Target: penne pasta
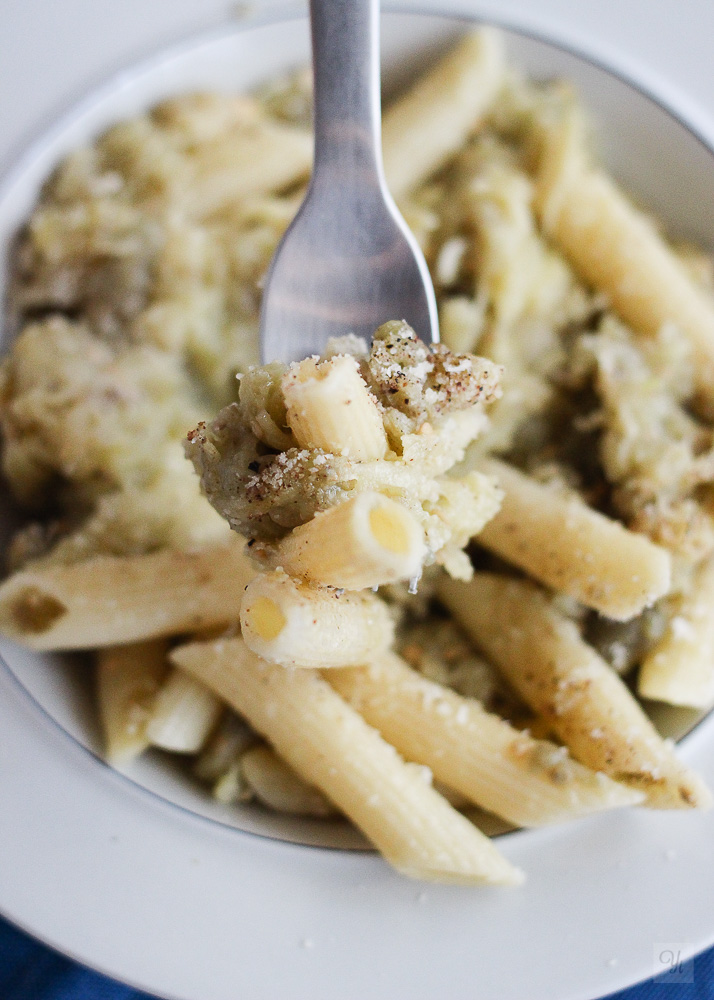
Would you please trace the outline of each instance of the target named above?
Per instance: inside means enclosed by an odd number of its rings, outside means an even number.
[[[358,363],[352,355],[341,355],[322,362],[313,357],[292,365],[283,377],[282,386],[287,412],[287,420],[300,446],[304,448],[318,448],[330,453],[347,456],[359,461],[382,458],[387,450],[387,440],[377,400],[369,391],[359,372]]]
[[[205,218],[230,203],[240,201],[248,197],[274,193],[308,177],[312,162],[313,140],[309,131],[266,121],[256,121],[217,137],[202,147],[202,155],[187,183],[186,202],[193,217]]]
[[[254,652],[271,662],[293,667],[342,667],[362,663],[389,646],[393,637],[393,623],[386,605],[373,594],[342,592],[324,588],[314,588],[297,582],[281,571],[257,575],[244,592],[240,615],[241,629],[246,643]]]
[[[211,547],[194,552],[164,550],[139,556],[95,556],[85,561],[66,565],[30,566],[10,576],[0,587],[0,629],[3,634],[34,649],[53,650],[99,648],[213,627],[237,620],[243,589],[256,571],[245,554],[243,542],[236,539],[232,544]]]
[[[157,694],[168,670],[167,643],[161,640],[151,640],[141,643],[106,648],[97,652],[97,697],[100,720],[104,737],[105,757],[112,766],[122,766],[141,754],[150,744],[146,729]]]
[[[415,517],[401,504],[373,491],[368,491],[316,515],[312,520],[294,529],[276,548],[274,559],[291,576],[301,577],[311,583],[352,590],[360,590],[419,576],[426,553],[423,529]]]
[[[284,760],[307,782],[316,786],[359,827],[396,869],[413,877],[464,883],[518,884],[523,877],[482,834],[426,783],[420,771],[409,767],[389,744],[314,671],[290,671],[268,664],[253,653],[240,638],[187,645],[172,651],[171,660],[215,691],[265,736]]]
[[[669,744],[662,740],[622,680],[581,637],[574,623],[557,612],[543,593],[531,583],[494,574],[477,573],[468,585],[442,577],[438,586],[438,596],[486,655],[493,660],[523,699],[549,722],[553,730],[581,763],[645,792],[647,804],[657,808],[709,807],[712,797],[704,782],[678,760]]]
[[[672,324],[691,341],[697,387],[710,412],[714,404],[714,302],[696,285],[680,260],[659,234],[651,220],[632,205],[611,179],[601,171],[591,167],[584,147],[580,115],[566,112],[558,126],[543,131],[542,164],[538,180],[537,205],[545,231],[568,258],[580,275],[595,288],[605,293],[614,310],[638,332],[647,335],[656,334],[664,324]]]
[[[441,339],[452,351],[459,352],[474,351],[478,345],[484,330],[484,311],[476,300],[463,296],[455,296],[445,300],[441,305],[439,315],[439,322]]]
[[[490,29],[482,29],[465,37],[425,76],[388,108],[384,115],[382,129],[384,168],[390,190],[398,200],[425,180],[449,158],[479,126],[505,79],[505,54],[502,40],[498,33]]]
[[[315,786],[307,783],[271,748],[265,745],[257,745],[245,751],[240,760],[240,766],[244,779],[259,801],[275,811],[304,816],[322,817],[334,816],[336,809]]]
[[[649,652],[642,663],[638,677],[638,692],[642,697],[667,702],[671,704],[706,709],[714,705],[714,562],[708,560],[695,572],[691,587],[683,597],[676,601],[665,633]]]
[[[220,700],[204,685],[175,668],[162,685],[155,700],[151,716],[146,726],[146,734],[150,743],[163,749],[179,753],[195,753],[201,750],[210,734],[215,729],[223,710]]]
[[[453,690],[423,677],[398,657],[387,652],[366,667],[329,672],[325,679],[405,757],[429,767],[436,778],[474,803],[519,826],[538,826],[562,821],[594,811],[639,803],[645,797],[638,791],[619,784],[571,759],[566,749],[544,740],[537,740],[484,709],[478,700],[462,697]]]
[[[590,508],[575,494],[566,494],[534,480],[508,464],[492,459],[483,459],[478,468],[495,477],[504,491],[501,509],[479,534],[479,543],[530,574],[536,580],[551,588],[565,593],[610,618],[623,621],[633,617],[669,591],[672,561],[668,552],[645,537],[628,530],[619,523]]]

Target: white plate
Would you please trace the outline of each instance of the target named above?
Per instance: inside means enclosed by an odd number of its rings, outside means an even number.
[[[290,840],[316,837],[315,824],[267,826],[258,813],[224,811],[153,759],[140,764],[130,778],[113,773],[97,757],[93,717],[78,681],[81,663],[49,663],[5,642],[0,679],[0,907],[4,914],[49,943],[101,971],[159,995],[187,1000],[277,1000],[431,1000],[442,995],[454,1000],[588,1000],[663,970],[663,950],[678,950],[682,960],[714,941],[714,816],[632,812],[596,817],[562,829],[507,834],[499,843],[507,856],[528,872],[528,883],[520,890],[478,890],[419,885],[397,876],[373,854],[306,847],[254,835],[266,831]],[[305,22],[295,21],[230,29],[197,39],[119,75],[81,104],[29,150],[0,188],[0,236],[5,246],[33,205],[40,183],[61,156],[117,119],[140,111],[165,95],[194,88],[243,88],[308,57]],[[714,158],[698,137],[643,94],[588,61],[515,33],[510,40],[515,59],[538,74],[569,76],[579,84],[602,127],[603,152],[620,179],[657,210],[675,232],[713,247]],[[384,19],[385,59],[395,80],[459,29],[451,19],[401,14]],[[714,721],[700,725],[680,748],[683,757],[714,783]]]

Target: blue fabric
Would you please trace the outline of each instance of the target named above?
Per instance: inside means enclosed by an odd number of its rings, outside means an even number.
[[[150,1000],[148,995],[90,971],[45,947],[0,918],[0,1000]],[[663,970],[657,979],[612,995],[606,1000],[714,1000],[714,948],[688,963],[679,966],[674,955],[671,967],[667,965],[671,956],[663,956]]]
[[[49,949],[0,918],[0,1000],[146,1000],[147,994],[118,983],[87,969]]]

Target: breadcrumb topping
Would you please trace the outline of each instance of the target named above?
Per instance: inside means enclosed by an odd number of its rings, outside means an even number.
[[[424,345],[405,321],[392,321],[382,325],[376,332],[366,367],[365,377],[382,404],[399,410],[415,420],[428,421],[444,413],[467,408],[479,402],[490,403],[500,396],[501,367],[474,355],[453,353],[445,344]]]

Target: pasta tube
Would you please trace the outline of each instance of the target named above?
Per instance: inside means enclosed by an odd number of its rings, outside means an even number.
[[[335,814],[335,808],[315,786],[307,783],[267,745],[257,745],[246,751],[240,759],[240,765],[243,776],[258,800],[273,810],[294,815],[325,817]]]
[[[502,37],[494,30],[482,29],[468,35],[431,70],[385,111],[382,130],[384,166],[389,189],[398,200],[425,180],[459,149],[470,134],[477,129],[501,87],[505,76],[505,55]]]
[[[136,757],[150,745],[146,730],[156,695],[167,672],[167,645],[164,641],[157,640],[128,645],[112,647],[97,652],[97,696],[100,720],[103,730],[106,760],[113,766],[121,766]]]
[[[357,825],[395,868],[412,877],[464,883],[518,884],[522,874],[503,858],[494,845],[425,782],[421,773],[403,762],[394,749],[314,671],[289,671],[268,664],[252,653],[240,638],[181,646],[170,655],[173,661],[216,692],[265,736],[287,763],[307,782],[316,786]]]
[[[207,687],[179,670],[173,669],[157,694],[152,714],[146,729],[147,736],[151,744],[166,750],[181,753],[196,753],[201,749],[218,722],[223,709],[221,702]]]
[[[672,559],[667,551],[589,507],[575,495],[565,495],[537,482],[507,464],[494,460],[483,460],[479,467],[485,472],[496,477],[505,494],[500,510],[479,534],[478,542],[549,587],[566,593],[606,616],[618,620],[630,619],[669,591]]]
[[[316,515],[312,520],[296,528],[277,546],[275,557],[277,563],[288,573],[314,583],[352,590],[360,590],[411,578],[419,574],[426,554],[423,529],[418,521],[403,505],[376,492],[368,491]]]
[[[49,650],[98,648],[207,628],[235,621],[238,617],[243,589],[256,571],[244,551],[244,543],[237,540],[228,544],[186,553],[166,550],[139,556],[98,556],[73,564],[29,567],[14,574],[0,586],[0,631],[5,635],[34,649]]]
[[[310,358],[292,365],[283,377],[282,386],[287,412],[287,420],[300,447],[321,449],[327,452],[348,456],[359,461],[383,458],[387,449],[387,440],[378,403],[367,387],[359,372],[357,361],[351,355],[339,355],[325,361]]]
[[[665,633],[644,659],[638,676],[638,692],[643,697],[696,708],[710,708],[714,703],[714,562],[707,562],[697,570],[689,593],[678,601]]]
[[[644,792],[648,806],[659,808],[705,807],[711,805],[711,795],[704,782],[677,759],[669,745],[661,738],[619,676],[582,639],[574,623],[555,611],[545,595],[532,584],[493,574],[479,573],[467,584],[442,578],[437,594],[486,655],[494,661],[524,700],[548,721],[557,734],[580,762]]]
[[[636,331],[648,335],[656,334],[664,324],[671,323],[691,341],[696,384],[704,402],[714,408],[714,303],[694,282],[682,263],[658,233],[650,219],[633,206],[608,176],[589,166],[584,148],[578,114],[566,113],[559,127],[545,131],[537,203],[544,229],[568,258],[584,280],[607,295],[615,311]]]
[[[314,588],[300,584],[281,571],[258,575],[245,590],[240,613],[241,630],[246,643],[254,652],[271,662],[293,667],[342,667],[368,662],[375,654],[389,647],[393,637],[393,625],[387,606],[371,593],[344,593],[324,588]]]
[[[313,143],[311,134],[305,130],[265,121],[257,121],[242,128],[220,135],[218,139],[204,144],[201,156],[197,158],[193,175],[188,180],[185,203],[194,217],[204,218],[221,209],[229,202],[239,202],[248,197],[274,193],[307,177],[312,163]]]
[[[428,766],[438,780],[464,795],[467,799],[519,826],[538,826],[561,821],[598,810],[639,803],[643,795],[591,770],[570,758],[566,749],[544,740],[537,740],[484,709],[479,701],[462,697],[450,689],[423,677],[395,655],[386,653],[367,667],[333,671],[325,679],[406,758]]]

